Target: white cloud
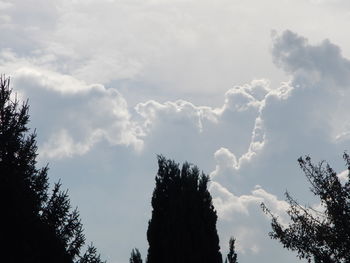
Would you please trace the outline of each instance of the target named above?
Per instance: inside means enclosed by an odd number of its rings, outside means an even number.
[[[349,97],[348,60],[341,56],[340,49],[328,41],[315,45],[308,44],[307,40],[291,32],[287,31],[275,39],[273,50],[276,62],[291,74],[292,80],[283,84],[279,88],[269,89],[260,101],[259,112],[256,118],[256,134],[252,136],[251,144],[253,149],[254,141],[258,142],[256,157],[243,165],[245,153],[238,157],[226,148],[221,148],[215,152],[216,167],[212,174],[211,193],[220,218],[224,219],[223,228],[227,230],[230,223],[232,233],[237,237],[240,249],[243,254],[249,251],[262,251],[265,242],[260,227],[264,219],[256,211],[256,207],[263,201],[277,215],[283,224],[289,222],[285,212],[289,205],[271,193],[271,188],[279,194],[286,188],[301,195],[303,201],[312,200],[312,196],[305,194],[308,188],[301,190],[300,185],[304,185],[306,181],[302,181],[302,172],[297,170],[296,157],[305,154],[310,154],[317,159],[335,159],[334,155],[339,149],[343,151],[347,141],[347,135],[346,128],[334,145],[334,135],[339,133],[340,128],[348,127],[348,121],[345,115],[346,107],[342,97]],[[269,186],[269,192],[262,187],[256,187],[249,195],[242,193],[249,189],[249,182],[258,182],[265,187]],[[338,175],[342,181],[348,175],[345,171]],[[320,210],[324,209],[319,203],[311,206]],[[339,70],[327,67],[328,62]],[[227,234],[223,237],[228,239]]]
[[[63,129],[55,133],[51,136],[48,141],[44,143],[40,149],[40,157],[43,158],[50,158],[48,159],[58,158],[71,157],[75,155],[80,155],[84,154],[90,150],[91,146],[95,143],[98,136],[96,133],[91,135],[91,138],[88,138],[88,141],[84,143],[75,143],[73,139],[69,134],[67,130]]]
[[[235,213],[242,214],[249,216],[249,205],[259,205],[263,200],[262,198],[252,195],[248,195],[236,196],[230,192],[224,187],[215,181],[210,184],[210,191],[213,197],[214,205],[218,213],[219,219],[230,220]]]
[[[252,206],[259,207],[261,203],[265,203],[268,208],[275,214],[282,218],[286,219],[286,212],[289,207],[288,203],[285,201],[278,200],[277,196],[274,195],[266,191],[258,185],[256,185],[254,190],[251,191],[251,194],[247,195],[243,195],[237,196],[233,193],[217,182],[213,181],[210,185],[210,191],[213,197],[214,205],[218,213],[220,219],[223,219],[229,221],[238,214],[242,214],[246,216],[250,216],[250,212]]]
[[[212,195],[214,205],[217,211],[221,226],[224,225],[225,229],[230,229],[231,232],[223,234],[221,237],[224,244],[228,242],[228,238],[233,235],[236,239],[237,251],[243,254],[257,254],[261,249],[265,249],[265,244],[268,237],[261,229],[262,224],[266,226],[271,219],[262,212],[259,205],[263,202],[279,219],[282,224],[286,224],[289,220],[286,211],[289,206],[287,202],[279,200],[276,196],[266,191],[259,186],[255,186],[255,189],[249,194],[236,195],[215,181],[210,184],[210,191]]]
[[[349,170],[345,170],[337,174],[338,177],[341,183],[344,183],[348,181],[349,179]]]
[[[221,148],[215,152],[214,156],[217,163],[216,170],[210,175],[213,177],[215,177],[215,175],[225,173],[225,170],[239,169],[239,164],[238,164],[236,156],[227,149],[225,148]]]
[[[112,145],[122,145],[131,146],[137,151],[141,151],[143,146],[142,135],[142,130],[132,119],[127,103],[123,96],[116,89],[107,88],[100,84],[88,84],[69,75],[59,73],[41,66],[30,60],[19,58],[12,52],[4,51],[0,56],[2,62],[1,69],[6,68],[12,78],[13,86],[22,98],[30,98],[31,111],[34,116],[33,120],[42,136],[43,146],[40,150],[40,158],[57,158],[70,157],[87,153],[94,145],[102,140],[106,140]]]
[[[96,84],[94,85],[88,85],[83,82],[76,79],[70,76],[57,73],[57,72],[29,66],[30,67],[21,67],[16,70],[12,75],[15,76],[15,80],[19,78],[24,82],[35,83],[34,85],[63,94],[75,94],[88,92],[94,89],[102,91],[105,88],[101,85]]]

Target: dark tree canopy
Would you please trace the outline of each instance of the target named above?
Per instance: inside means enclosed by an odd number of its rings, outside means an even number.
[[[67,191],[62,191],[60,182],[56,184],[50,192],[47,173],[49,167],[36,168],[37,147],[36,142],[36,134],[30,132],[27,126],[29,121],[28,108],[28,102],[20,104],[13,94],[9,86],[10,80],[1,75],[0,80],[0,191],[2,226],[1,237],[2,249],[12,256],[10,262],[33,262],[37,263],[46,262],[87,262],[102,262],[86,260],[88,255],[97,254],[95,249],[91,246],[85,254],[81,256],[81,249],[85,242],[81,221],[77,209],[72,211]]]
[[[129,262],[132,263],[142,263],[142,260],[141,255],[138,249],[136,248],[132,250]]]
[[[345,153],[343,156],[348,168],[346,182],[341,182],[337,174],[329,165],[324,162],[315,165],[311,163],[311,158],[307,156],[306,158],[299,158],[298,163],[305,174],[311,185],[310,191],[320,199],[323,209],[322,211],[317,211],[310,207],[303,207],[287,193],[285,193],[290,206],[288,213],[292,222],[286,227],[282,226],[279,222],[277,217],[272,214],[264,204],[262,204],[264,211],[272,216],[272,228],[271,237],[280,241],[284,247],[298,253],[299,258],[306,258],[308,262],[337,263],[341,263],[350,262],[350,180],[349,182],[350,160],[349,155]]]
[[[180,170],[179,165],[172,160],[168,160],[162,156],[158,156],[158,172],[155,179],[156,185],[153,193],[152,202],[153,210],[147,233],[147,237],[149,244],[147,262],[150,263],[198,263],[221,263],[222,261],[219,244],[219,240],[216,228],[217,215],[213,205],[211,196],[207,188],[207,184],[209,180],[208,176],[200,173],[198,168],[185,162]]]
[[[237,253],[235,251],[235,239],[231,237],[229,241],[229,254],[228,252],[227,256],[225,260],[225,263],[238,263],[237,258]]]

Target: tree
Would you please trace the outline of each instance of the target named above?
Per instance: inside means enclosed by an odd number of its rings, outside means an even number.
[[[315,210],[314,208],[301,206],[287,191],[286,196],[290,206],[288,211],[291,221],[288,226],[283,226],[278,220],[278,218],[262,203],[263,210],[272,217],[272,232],[269,233],[271,237],[280,241],[284,247],[298,253],[299,258],[304,258],[311,262],[336,263],[349,262],[350,256],[350,179],[349,175],[350,167],[350,159],[348,154],[344,153],[343,157],[347,165],[347,177],[345,182],[341,182],[336,172],[326,162],[321,162],[317,165],[311,164],[311,158],[307,156],[303,158],[298,159],[299,164],[311,185],[310,191],[320,199],[322,209]]]
[[[21,105],[15,96],[13,96],[9,78],[1,76],[0,83],[0,196],[2,227],[1,235],[2,250],[11,255],[11,262],[82,262],[81,249],[85,242],[82,226],[77,209],[72,211],[67,191],[62,191],[60,182],[55,184],[50,195],[47,172],[49,171],[47,166],[40,169],[36,168],[37,149],[35,132],[30,134],[27,126],[29,121],[28,101]]]
[[[229,253],[227,254],[227,258],[225,259],[225,263],[238,263],[237,258],[237,253],[235,251],[235,239],[231,237],[229,241]]]
[[[216,227],[217,215],[213,205],[211,196],[207,188],[209,177],[200,172],[196,166],[184,163],[180,171],[179,165],[172,160],[168,160],[162,156],[158,156],[158,172],[155,179],[156,183],[152,198],[152,217],[149,223],[147,234],[149,245],[147,263],[184,263],[189,262],[193,263],[200,262],[221,263],[222,261]]]
[[[142,260],[141,255],[138,249],[136,248],[132,250],[131,255],[129,262],[132,263],[142,263]]]
[[[87,249],[83,256],[81,256],[77,263],[101,263],[103,262],[100,257],[100,254],[97,254],[97,249],[91,244],[90,244]]]

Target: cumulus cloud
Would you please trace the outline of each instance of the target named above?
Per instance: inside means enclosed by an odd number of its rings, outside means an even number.
[[[255,217],[259,217],[259,219],[255,219],[257,223],[262,220],[263,213],[257,215],[256,212],[259,207],[261,203],[265,203],[272,213],[279,217],[282,223],[286,224],[288,221],[288,217],[286,212],[290,205],[285,201],[280,199],[275,195],[264,190],[260,185],[256,185],[250,194],[235,195],[235,194],[219,183],[215,181],[211,181],[209,189],[213,197],[213,202],[216,209],[218,213],[219,218],[228,221],[232,221],[235,217],[238,218],[243,215],[245,217],[249,217],[253,216],[251,213],[254,213],[254,218]]]
[[[43,144],[40,150],[40,157],[45,158],[53,159],[54,158],[58,158],[71,157],[75,155],[80,155],[84,154],[89,151],[91,147],[95,142],[94,138],[95,138],[94,134],[91,135],[92,138],[88,138],[88,140],[84,143],[75,143],[73,139],[70,135],[66,129],[63,129],[50,136],[49,140]]]
[[[340,143],[348,140],[349,122],[346,117],[346,102],[350,97],[349,88],[350,84],[349,79],[350,62],[347,58],[343,57],[340,48],[328,40],[326,40],[316,45],[309,44],[307,40],[290,31],[286,31],[279,37],[275,41],[273,52],[275,60],[285,68],[293,77],[293,81],[291,85],[298,88],[294,93],[293,100],[297,99],[301,102],[297,111],[302,119],[306,121],[307,118],[313,120],[308,122],[306,129],[317,129],[324,137],[329,136],[329,139]]]
[[[224,187],[215,181],[210,184],[210,191],[214,198],[214,205],[217,211],[220,218],[226,220],[232,219],[232,215],[237,214],[243,214],[249,217],[249,205],[259,205],[263,200],[263,199],[253,195],[248,195],[236,196]]]
[[[205,152],[208,156],[219,149],[224,148],[232,152],[233,157],[230,159],[238,159],[231,164],[237,169],[239,165],[249,162],[255,154],[261,150],[265,142],[262,121],[260,117],[259,118],[261,109],[264,105],[265,96],[271,91],[268,80],[255,80],[250,83],[242,86],[236,86],[228,90],[225,94],[225,98],[221,107],[198,106],[185,100],[169,101],[162,103],[152,100],[142,103],[137,104],[135,108],[140,126],[142,127],[145,134],[145,143],[151,147],[152,143],[152,138],[157,138],[159,144],[166,148],[173,149],[179,147],[181,150],[182,144],[197,145],[203,147],[200,151]],[[191,153],[195,155],[195,151]]]
[[[235,195],[222,185],[214,181],[210,185],[210,191],[213,197],[213,202],[218,214],[220,221],[220,228],[224,226],[225,230],[230,229],[231,232],[221,236],[221,240],[224,244],[228,242],[229,237],[233,235],[236,239],[238,252],[245,254],[257,254],[261,249],[265,249],[264,247],[267,239],[266,232],[262,231],[262,227],[263,225],[267,226],[270,219],[260,210],[260,205],[263,201],[279,219],[282,224],[287,224],[288,218],[286,211],[289,206],[287,202],[282,200],[279,200],[278,197],[268,192],[258,185],[252,190],[250,194]]]
[[[306,38],[302,37],[291,31],[285,31],[283,34],[275,39],[272,53],[276,64],[288,72],[294,75],[295,82],[300,85],[304,84],[304,87],[312,86],[312,84],[319,84],[323,81],[323,85],[335,85],[339,88],[349,85],[350,77],[350,61],[342,56],[340,47],[332,43],[327,39],[316,45],[310,45]]]
[[[54,101],[51,97],[50,102],[60,104],[65,106],[56,112],[56,110],[45,112],[45,116],[49,116],[53,120],[48,120],[45,124],[51,129],[51,134],[47,139],[40,152],[42,158],[48,157],[53,158],[66,157],[70,157],[76,154],[80,155],[86,153],[99,141],[105,140],[112,145],[121,145],[132,146],[136,151],[140,151],[144,145],[137,124],[132,121],[125,100],[117,91],[109,89],[98,89],[90,92],[83,96],[79,94],[72,95],[71,97],[59,96],[53,92],[46,95],[49,96],[56,96]]]
[[[342,145],[347,137],[348,120],[345,115],[346,107],[343,101],[343,97],[349,97],[349,93],[347,80],[349,60],[341,56],[340,48],[328,41],[315,45],[309,44],[307,40],[290,31],[287,31],[275,37],[272,52],[275,62],[289,73],[292,78],[290,82],[282,83],[281,87],[271,88],[262,82],[263,89],[259,100],[253,100],[254,96],[245,95],[242,101],[244,107],[249,107],[257,110],[253,119],[255,125],[250,130],[251,137],[249,147],[239,155],[234,153],[235,149],[224,147],[215,152],[216,168],[212,173],[212,177],[246,174],[247,167],[241,168],[243,164],[257,154],[261,153],[259,159],[249,165],[262,165],[263,160],[267,161],[271,158],[275,158],[274,166],[279,167],[280,156],[291,156],[295,159],[300,155],[312,152],[320,153],[319,149],[331,149],[334,141],[338,141],[338,145]],[[228,94],[241,94],[247,93],[255,86],[251,84],[248,88],[243,86],[240,92],[235,91]],[[329,60],[332,65],[337,65],[341,70],[326,67]],[[243,107],[236,100],[232,105],[237,105],[237,110]],[[262,174],[269,174],[266,170],[261,170]]]
[[[13,80],[13,86],[22,98],[30,98],[31,113],[34,117],[33,121],[40,132],[40,140],[43,144],[40,148],[41,158],[57,158],[70,157],[87,153],[96,143],[106,139],[111,145],[119,145],[132,146],[137,152],[143,148],[142,131],[132,119],[126,100],[117,90],[106,87],[100,84],[86,84],[85,82],[68,75],[44,68],[29,60],[19,58],[11,52],[5,52],[0,55],[2,62],[1,69],[7,68]]]
[[[266,241],[261,230],[262,222],[267,222],[265,217],[257,212],[259,204],[263,201],[278,216],[283,224],[289,222],[285,212],[289,205],[279,198],[283,192],[287,188],[304,200],[314,200],[307,192],[307,185],[303,191],[300,185],[307,183],[302,178],[302,172],[298,171],[296,160],[300,155],[309,154],[316,159],[335,160],[334,154],[342,152],[347,147],[348,135],[348,119],[346,115],[347,109],[344,103],[344,98],[349,98],[349,82],[348,77],[349,61],[341,55],[340,48],[327,40],[315,45],[309,44],[307,39],[290,31],[286,31],[274,38],[274,45],[272,51],[276,64],[284,69],[291,76],[291,80],[276,88],[264,88],[260,98],[253,100],[251,96],[242,95],[242,91],[229,93],[240,95],[242,104],[237,101],[233,103],[236,107],[230,114],[240,110],[256,109],[249,147],[242,154],[237,155],[234,148],[221,147],[213,153],[216,164],[215,169],[211,174],[212,181],[210,190],[220,218],[225,221],[221,227],[227,230],[231,228],[232,232],[241,242],[238,247],[242,253],[253,253],[262,249]],[[344,181],[347,174],[347,170],[338,174],[339,178]],[[318,203],[311,206],[321,211],[325,208]],[[253,186],[250,182],[258,183],[263,186]],[[242,87],[244,93],[250,90]],[[230,238],[224,234],[224,239]],[[252,232],[246,231],[253,228]],[[269,191],[265,190],[267,186]]]

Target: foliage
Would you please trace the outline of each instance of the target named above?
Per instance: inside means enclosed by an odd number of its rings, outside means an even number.
[[[11,262],[80,262],[80,251],[85,242],[82,226],[77,209],[72,211],[67,191],[62,191],[60,182],[55,184],[50,195],[47,171],[47,166],[40,169],[36,168],[37,149],[35,132],[29,133],[28,123],[29,119],[28,111],[29,107],[27,101],[21,105],[10,89],[10,80],[1,75],[0,81],[0,188],[1,212],[3,223],[3,229],[0,236],[3,245],[2,249],[12,256]],[[88,262],[102,262],[100,261],[84,261]]]
[[[271,237],[280,241],[284,247],[298,253],[299,258],[304,258],[311,262],[325,262],[334,263],[349,262],[350,256],[350,184],[349,180],[350,160],[348,153],[344,153],[343,157],[348,167],[346,182],[342,183],[334,170],[326,163],[322,162],[317,165],[311,164],[311,157],[299,158],[298,161],[300,166],[311,185],[310,191],[315,195],[319,197],[323,209],[322,211],[316,210],[310,207],[303,207],[286,192],[286,196],[290,206],[288,211],[291,221],[287,227],[281,225],[276,216],[262,203],[263,210],[272,217],[272,228]]]
[[[141,255],[138,249],[136,248],[132,250],[131,255],[129,262],[132,263],[142,263],[142,260]]]
[[[229,253],[227,254],[227,258],[225,259],[225,263],[238,263],[237,258],[237,253],[235,251],[235,239],[231,237],[229,241]]]
[[[184,263],[189,262],[194,263],[199,262],[204,263],[209,262],[211,263],[222,262],[216,226],[217,217],[207,185],[209,180],[208,176],[201,174],[196,166],[184,163],[180,171],[179,165],[172,160],[168,160],[162,156],[158,156],[158,172],[155,179],[156,185],[153,193],[152,202],[153,210],[147,233],[147,237],[149,244],[147,263]]]
[[[106,261],[102,261],[99,254],[97,254],[97,249],[91,244],[90,244],[87,249],[83,256],[76,262],[79,263],[101,263]]]

